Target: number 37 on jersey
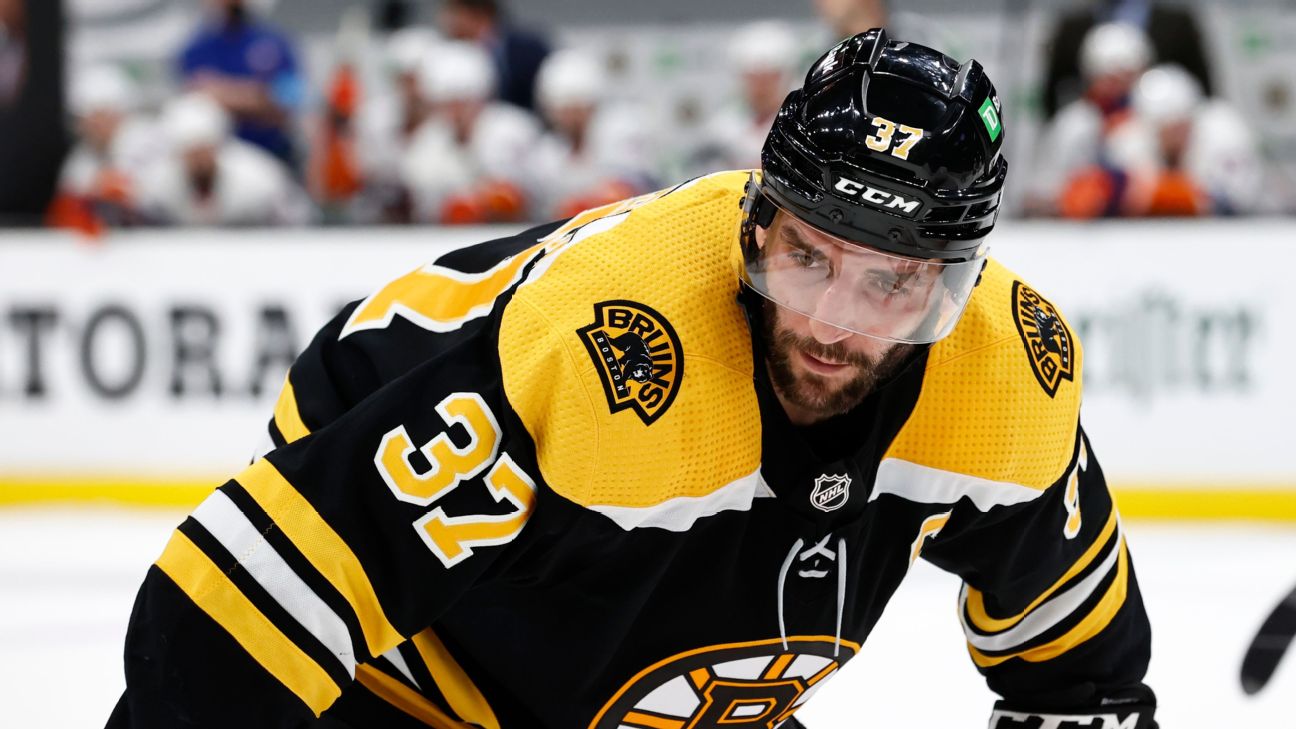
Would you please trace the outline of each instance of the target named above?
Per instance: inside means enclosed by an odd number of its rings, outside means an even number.
[[[440,505],[413,523],[420,537],[438,559],[449,569],[471,557],[474,548],[506,544],[518,535],[530,516],[536,499],[536,482],[506,453],[500,453],[501,429],[495,416],[479,393],[459,392],[446,396],[435,408],[446,425],[433,439],[417,447],[402,424],[384,435],[373,460],[381,476],[396,498],[404,502],[420,506],[430,506],[459,488],[486,488],[495,502],[508,504],[510,510],[503,514],[449,516]],[[456,445],[447,432],[457,422],[468,434],[467,444]],[[417,449],[431,466],[424,472],[417,471],[408,459]]]

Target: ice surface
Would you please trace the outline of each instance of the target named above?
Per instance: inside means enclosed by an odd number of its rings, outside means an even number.
[[[5,726],[80,729],[102,726],[123,687],[121,656],[125,627],[137,586],[183,514],[171,512],[102,508],[13,508],[0,510],[0,690]],[[1154,627],[1153,663],[1148,679],[1160,697],[1159,720],[1167,729],[1296,726],[1296,656],[1285,659],[1266,690],[1254,698],[1243,695],[1236,676],[1242,653],[1264,616],[1296,582],[1296,526],[1226,525],[1174,525],[1133,522],[1125,526]],[[955,614],[957,581],[920,561],[892,603],[863,650],[798,713],[810,729],[841,729],[873,726],[954,729],[984,727],[993,698],[968,660]]]

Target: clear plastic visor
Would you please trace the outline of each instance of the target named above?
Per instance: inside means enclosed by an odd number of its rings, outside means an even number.
[[[746,245],[756,248],[745,252],[748,284],[763,296],[802,315],[840,329],[889,341],[922,344],[936,342],[951,333],[964,309],[980,274],[986,251],[984,246],[973,260],[956,262],[911,258],[888,253],[827,234],[780,208],[767,229],[756,228]]]

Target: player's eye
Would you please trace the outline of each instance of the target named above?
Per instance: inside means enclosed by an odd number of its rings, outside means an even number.
[[[914,290],[913,277],[908,275],[903,276],[887,272],[872,272],[867,279],[867,284],[874,293],[884,296],[893,297],[903,297],[911,295]]]
[[[824,262],[824,258],[800,249],[791,249],[787,255],[788,259],[798,268],[812,269],[822,266]]]
[[[794,249],[787,254],[787,258],[794,264],[800,267],[807,267],[813,264],[813,260],[811,256],[802,251]]]

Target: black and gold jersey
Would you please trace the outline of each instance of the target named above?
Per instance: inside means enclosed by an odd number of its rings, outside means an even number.
[[[991,260],[955,333],[918,354],[825,437],[790,424],[766,379],[756,308],[744,300],[737,235],[744,173],[721,173],[502,239],[455,251],[351,305],[319,333],[291,369],[269,426],[276,448],[217,490],[177,530],[140,591],[126,642],[127,689],[109,726],[400,726],[585,729],[779,726],[855,655],[913,562],[921,556],[963,577],[960,612],[971,658],[995,691],[1021,706],[1069,709],[1140,687],[1149,653],[1149,629],[1117,514],[1079,419],[1083,350],[1063,317],[1042,295]]]

